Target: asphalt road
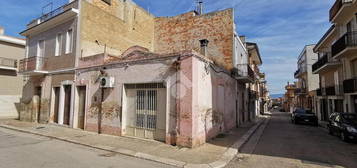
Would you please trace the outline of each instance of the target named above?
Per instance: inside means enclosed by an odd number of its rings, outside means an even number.
[[[169,166],[149,161],[103,151],[90,148],[65,142],[23,133],[22,133],[0,128],[0,168],[75,168],[156,168],[161,167],[165,168]]]
[[[312,168],[335,167],[357,168],[357,143],[347,143],[340,141],[338,137],[332,136],[327,133],[327,131],[322,128],[304,125],[295,125],[290,122],[290,113],[284,113],[274,112],[267,124],[260,127],[243,148],[240,155],[231,162],[227,167],[230,168],[287,168]]]

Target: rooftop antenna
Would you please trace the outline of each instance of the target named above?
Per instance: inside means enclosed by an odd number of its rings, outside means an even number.
[[[199,15],[202,15],[203,13],[203,0],[196,0],[196,5],[197,3],[196,10],[195,12]]]

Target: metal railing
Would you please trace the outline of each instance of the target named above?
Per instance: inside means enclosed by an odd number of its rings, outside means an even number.
[[[334,4],[330,10],[329,13],[329,18],[331,22],[332,20],[337,14],[340,10],[344,4],[348,3],[352,3],[353,0],[336,0]]]
[[[295,70],[294,77],[297,77],[300,72],[300,70],[299,68],[296,72]]]
[[[357,31],[352,31],[354,32],[348,32],[345,34],[338,40],[333,44],[331,48],[332,52],[332,56],[334,57],[335,56],[344,50],[348,47],[352,47],[357,46]]]
[[[24,72],[38,70],[44,70],[45,60],[48,58],[42,57],[35,56],[27,58],[26,58],[19,61],[19,72]]]
[[[328,63],[328,54],[324,54],[324,56],[320,58],[317,62],[312,65],[312,70],[313,72],[317,70],[323,66]]]
[[[16,59],[12,59],[0,57],[0,66],[8,67],[13,68],[17,68],[17,61]]]
[[[331,87],[326,87],[325,90],[325,94],[328,96],[332,96],[336,95],[336,87],[334,86],[329,86]]]
[[[343,81],[343,89],[344,93],[352,93],[357,92],[357,78],[351,78],[353,79],[348,79]]]
[[[76,0],[72,2],[64,5],[56,9],[55,9],[48,13],[44,14],[38,18],[35,19],[31,21],[28,25],[30,27],[37,24],[44,22],[50,19],[63,13],[72,8],[75,8],[75,3],[76,5],[77,0]]]

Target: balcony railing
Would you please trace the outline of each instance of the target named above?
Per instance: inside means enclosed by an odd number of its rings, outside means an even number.
[[[300,72],[300,70],[299,68],[296,72],[295,70],[294,76],[297,77]]]
[[[329,12],[329,18],[331,22],[332,20],[337,14],[340,10],[344,4],[350,3],[354,0],[336,0],[336,1],[332,7]]]
[[[13,59],[5,58],[0,57],[0,66],[12,68],[17,68],[17,60]]]
[[[352,31],[354,32],[349,32],[345,34],[338,40],[333,44],[331,48],[332,50],[332,56],[335,56],[344,50],[348,47],[356,47],[357,45],[357,31]]]
[[[44,68],[46,58],[45,57],[41,57],[35,56],[33,57],[31,57],[20,60],[19,65],[19,72],[21,73],[31,71],[42,71],[46,70]]]
[[[64,5],[48,13],[44,14],[38,18],[37,18],[32,21],[27,25],[28,27],[29,28],[46,21],[59,15],[63,13],[72,8],[76,8],[75,7],[77,0],[76,0],[72,2]]]
[[[336,87],[334,86],[330,86],[332,87],[326,87],[325,90],[325,94],[328,96],[332,96],[336,95]]]
[[[317,62],[312,65],[312,70],[313,72],[317,70],[323,66],[328,63],[328,56],[326,53],[324,56],[320,58]]]
[[[345,93],[352,93],[357,92],[357,78],[352,78],[354,79],[350,79],[344,80],[343,85],[344,94]]]
[[[248,79],[253,80],[257,79],[255,77],[255,73],[250,66],[251,65],[245,64],[239,64],[236,66],[238,67],[233,70],[235,75],[239,77],[239,78],[243,77],[246,78],[250,78]]]
[[[306,93],[306,88],[298,88],[295,90],[295,94],[306,94],[307,92]]]

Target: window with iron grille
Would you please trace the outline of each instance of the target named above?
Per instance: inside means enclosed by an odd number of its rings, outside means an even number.
[[[142,89],[144,90],[137,90],[136,95],[136,127],[147,129],[156,129],[157,109],[157,90],[146,90]]]

